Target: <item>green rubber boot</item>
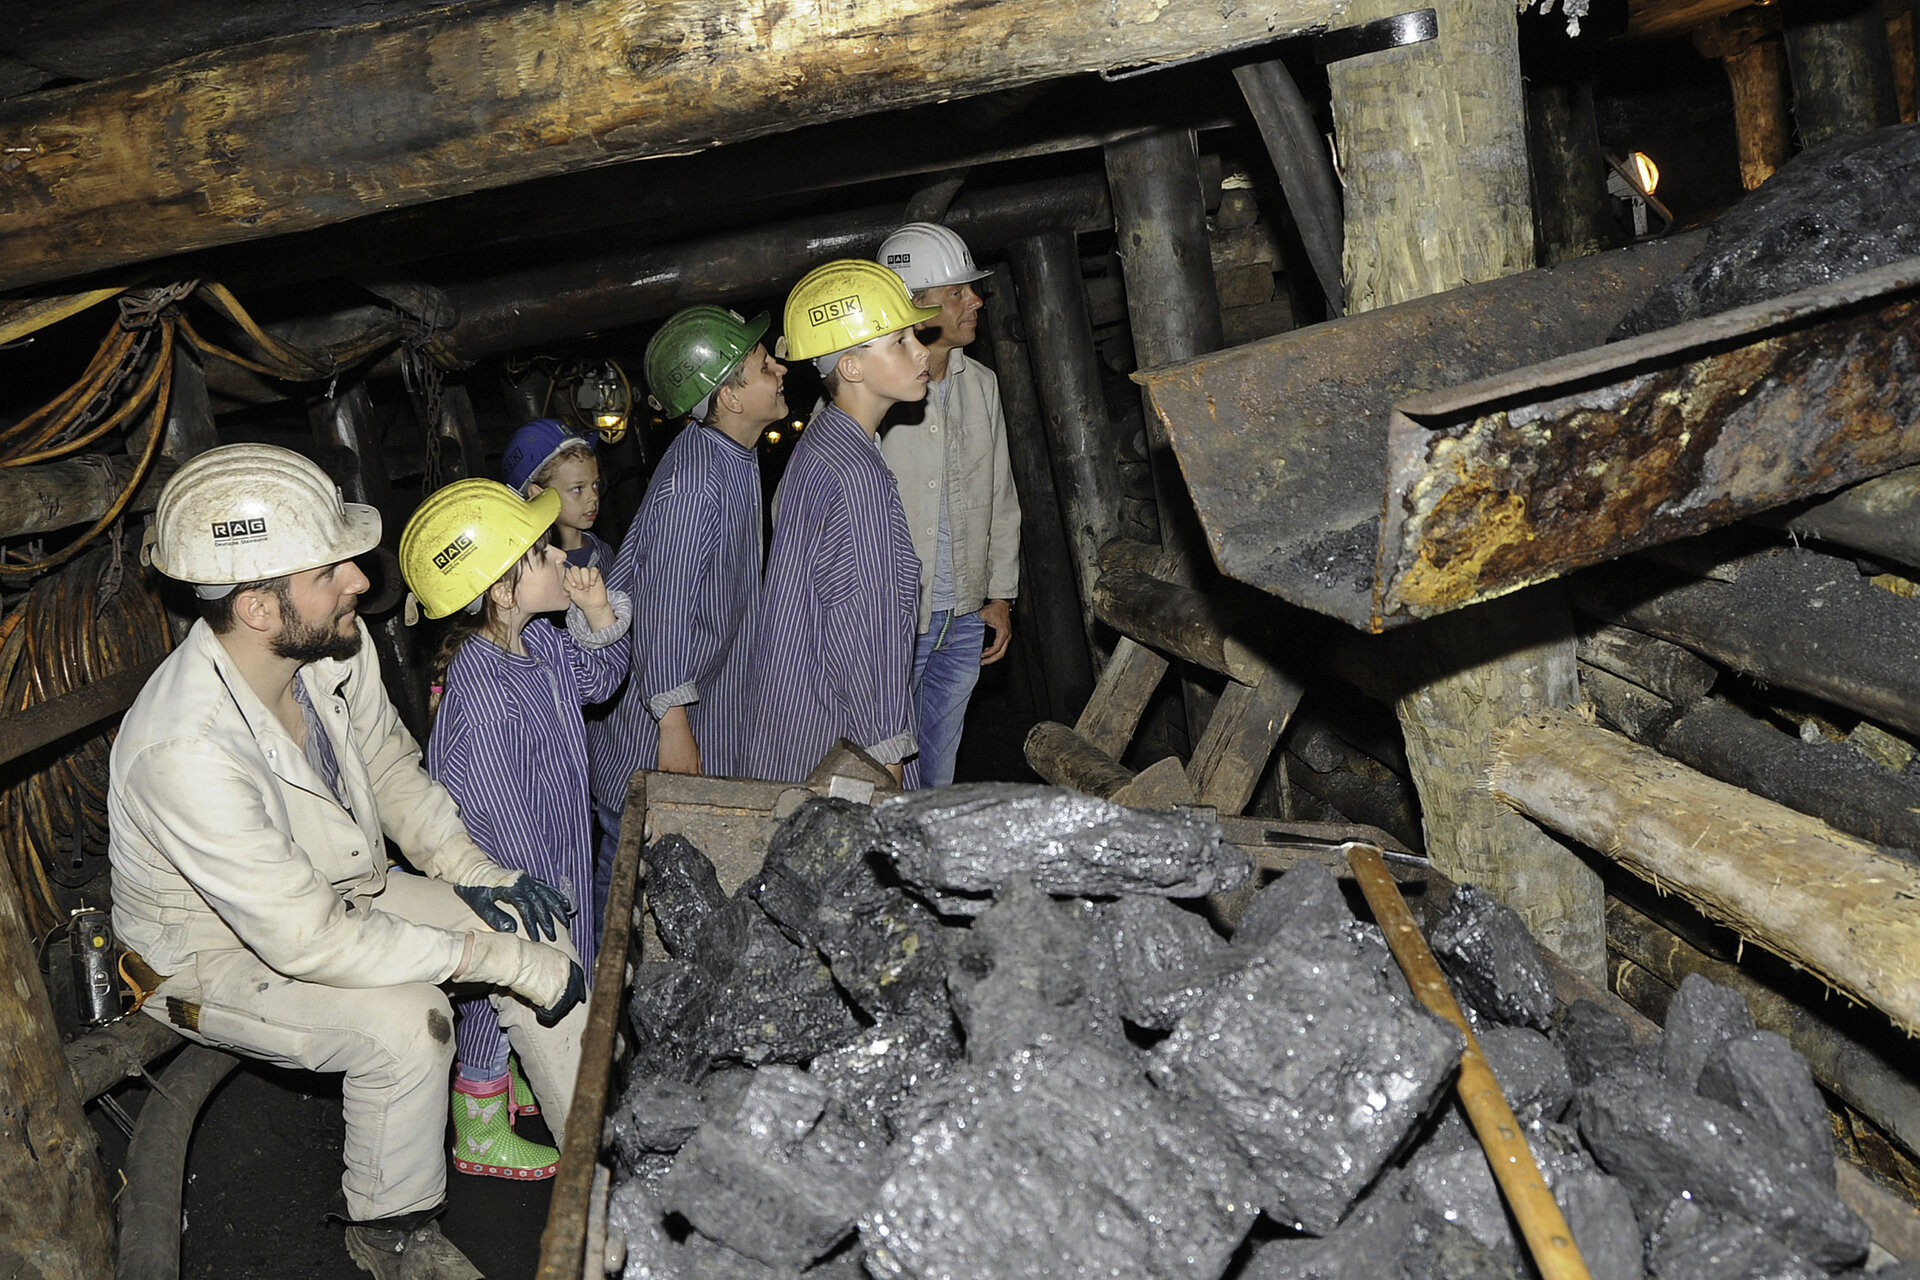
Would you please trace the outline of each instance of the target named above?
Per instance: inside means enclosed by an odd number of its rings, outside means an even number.
[[[463,1173],[519,1180],[540,1180],[554,1177],[560,1155],[556,1148],[529,1141],[513,1131],[506,1076],[478,1084],[456,1078],[450,1102],[455,1136],[453,1155],[455,1168]]]
[[[532,1116],[541,1112],[536,1098],[521,1070],[517,1054],[510,1054],[508,1060],[508,1092],[510,1118],[517,1124],[518,1117],[523,1115]]]

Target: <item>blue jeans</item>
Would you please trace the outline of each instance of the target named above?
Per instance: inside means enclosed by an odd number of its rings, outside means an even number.
[[[917,722],[919,786],[928,787],[951,784],[968,703],[980,676],[980,663],[986,627],[980,612],[955,617],[947,610],[934,611],[928,629],[916,639],[912,683]]]

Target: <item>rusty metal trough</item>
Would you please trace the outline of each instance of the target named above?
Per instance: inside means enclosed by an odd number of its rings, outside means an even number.
[[[1694,534],[1920,460],[1920,259],[1612,345],[1601,345],[1616,322],[1694,254],[1699,242],[1683,237],[1477,285],[1137,375],[1169,433],[1216,559],[1224,573],[1287,600],[1373,632],[1472,604],[1632,551]]]

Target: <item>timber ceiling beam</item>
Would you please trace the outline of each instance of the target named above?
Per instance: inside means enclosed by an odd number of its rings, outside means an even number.
[[[1348,0],[1267,0],[1224,7],[1209,0],[879,0],[857,5],[767,0],[584,0],[488,4],[409,20],[306,33],[196,56],[152,71],[0,102],[0,291],[119,268],[160,256],[273,236],[540,177],[710,147],[814,123],[995,91],[1077,74],[1168,63],[1250,46],[1342,22]]]

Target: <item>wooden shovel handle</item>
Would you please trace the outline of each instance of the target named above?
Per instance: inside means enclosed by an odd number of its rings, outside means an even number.
[[[1459,1095],[1499,1186],[1515,1218],[1543,1280],[1590,1280],[1589,1272],[1560,1209],[1546,1185],[1521,1126],[1514,1115],[1435,959],[1404,901],[1377,847],[1356,842],[1346,845],[1349,863],[1393,954],[1417,997],[1430,1011],[1454,1025],[1466,1039],[1457,1084]]]

